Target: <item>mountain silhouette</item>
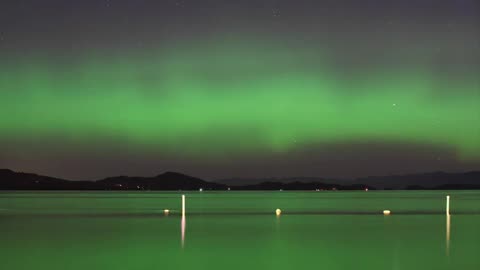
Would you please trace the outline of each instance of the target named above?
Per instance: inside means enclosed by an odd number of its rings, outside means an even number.
[[[415,174],[381,176],[373,176],[361,178],[357,178],[355,182],[374,186],[383,189],[404,189],[411,188],[414,186],[418,186],[425,189],[445,189],[445,187],[449,187],[452,189],[457,189],[461,187],[468,189],[471,188],[480,188],[480,171],[470,171],[472,172],[457,173],[435,172]]]
[[[294,177],[261,179],[255,178],[234,178],[218,180],[218,182],[230,186],[247,187],[252,190],[256,188],[261,189],[267,185],[274,186],[273,183],[276,183],[275,188],[283,186],[287,187],[293,183],[302,183],[297,185],[298,186],[314,187],[317,184],[321,184],[328,189],[339,186],[345,189],[362,189],[359,187],[373,187],[377,189],[470,189],[480,189],[480,171],[472,171],[461,173],[433,172],[425,173],[398,175],[372,176],[349,179],[341,179],[318,177]],[[305,184],[310,183],[310,185]]]
[[[255,179],[245,179],[242,186],[242,179],[226,180],[219,180],[220,183],[205,180],[176,172],[167,172],[151,177],[116,176],[94,181],[73,181],[30,173],[17,172],[7,169],[0,169],[0,190],[197,190],[201,189],[206,190],[310,190],[362,190],[366,188],[373,189],[480,189],[480,171],[476,171],[461,173],[453,173],[437,172],[416,174],[381,176],[373,176],[348,180],[344,179],[340,180],[323,178],[307,177],[271,178],[267,180]]]
[[[225,185],[206,181],[198,178],[174,172],[165,172],[165,173],[152,177],[130,177],[126,176],[112,177],[97,181],[95,182],[105,189],[120,189],[165,190],[178,190],[219,189],[226,189]]]

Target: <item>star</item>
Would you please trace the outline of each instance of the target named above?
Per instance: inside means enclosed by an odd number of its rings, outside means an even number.
[[[184,0],[177,0],[179,1],[175,1],[175,5],[178,7],[182,8],[185,7],[185,3]]]
[[[280,10],[278,9],[274,9],[273,8],[272,13],[274,17],[279,17],[280,15]]]

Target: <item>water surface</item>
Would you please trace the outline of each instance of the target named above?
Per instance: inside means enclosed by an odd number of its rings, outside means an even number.
[[[193,192],[187,193],[186,217],[181,219],[181,192],[0,192],[0,269],[249,269],[305,269],[309,267],[322,269],[480,269],[480,191],[397,191],[337,192]],[[451,197],[451,216],[445,215],[445,197],[448,193]],[[382,216],[383,209],[392,210],[392,216]],[[282,215],[278,217],[274,213],[277,208],[282,209]],[[171,209],[168,216],[163,214],[163,209]]]

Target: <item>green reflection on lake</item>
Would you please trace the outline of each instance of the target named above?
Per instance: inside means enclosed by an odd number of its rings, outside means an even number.
[[[187,212],[182,235],[181,200],[179,192],[0,192],[0,269],[236,269],[304,269],[311,267],[324,269],[480,269],[480,191],[401,191],[335,192],[193,192],[187,193]],[[451,214],[449,221],[445,214],[445,197],[448,193],[451,197]],[[392,216],[382,216],[384,208],[392,211]],[[277,208],[283,209],[280,217],[274,216]],[[172,210],[167,217],[163,212],[164,208]]]

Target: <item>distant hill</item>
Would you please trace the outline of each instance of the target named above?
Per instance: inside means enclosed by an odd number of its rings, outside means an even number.
[[[352,180],[332,179],[320,177],[290,177],[278,178],[273,177],[269,178],[236,178],[222,179],[215,181],[229,186],[236,186],[255,185],[266,182],[287,183],[297,182],[306,183],[322,183],[341,184],[339,185],[348,184],[352,184]]]
[[[471,171],[473,172],[457,173],[436,172],[413,174],[378,176],[372,176],[353,179],[340,179],[316,177],[287,177],[289,178],[247,179],[237,178],[218,180],[219,183],[234,186],[258,187],[259,189],[267,183],[277,183],[277,186],[283,185],[294,182],[299,182],[303,184],[309,183],[313,186],[320,184],[333,187],[336,185],[355,187],[366,186],[378,189],[444,189],[448,188],[455,189],[480,189],[480,171]]]
[[[349,185],[329,184],[318,182],[301,182],[298,181],[294,182],[289,182],[285,183],[281,182],[264,182],[256,184],[241,186],[236,186],[235,189],[242,190],[362,190],[366,189],[373,190],[376,188],[370,186],[364,185]]]
[[[73,183],[67,180],[34,174],[30,173],[16,172],[6,169],[0,169],[0,189],[7,190],[27,190],[31,189],[34,190],[38,189],[51,190],[60,190],[74,188],[74,186],[81,185],[83,184],[83,182]]]
[[[111,177],[95,181],[72,181],[29,173],[17,172],[7,169],[0,169],[0,190],[197,190],[201,189],[208,190],[255,190],[347,190],[382,189],[480,189],[480,172],[453,173],[437,172],[417,174],[382,176],[375,176],[353,179],[345,179],[341,180],[311,177],[299,177],[260,179],[241,179],[219,180],[220,183],[213,182],[175,172],[167,172],[151,177],[137,177],[123,176]]]
[[[105,189],[132,189],[165,190],[197,190],[201,188],[206,190],[211,189],[226,189],[226,185],[211,182],[179,173],[173,172],[168,172],[152,177],[130,177],[126,176],[112,177],[97,181],[96,183]]]
[[[471,171],[473,172],[457,173],[436,172],[416,174],[399,175],[379,176],[373,176],[361,178],[357,178],[354,182],[373,186],[380,189],[388,188],[389,189],[404,189],[411,188],[415,186],[426,189],[435,189],[447,186],[454,187],[460,187],[460,186],[472,188],[479,187],[480,185],[480,171]]]
[[[28,173],[15,172],[7,169],[0,169],[0,189],[3,190],[197,190],[201,188],[206,189],[226,189],[225,185],[208,182],[204,180],[175,172],[168,172],[152,177],[134,177],[124,176],[112,177],[96,181],[71,181]]]

